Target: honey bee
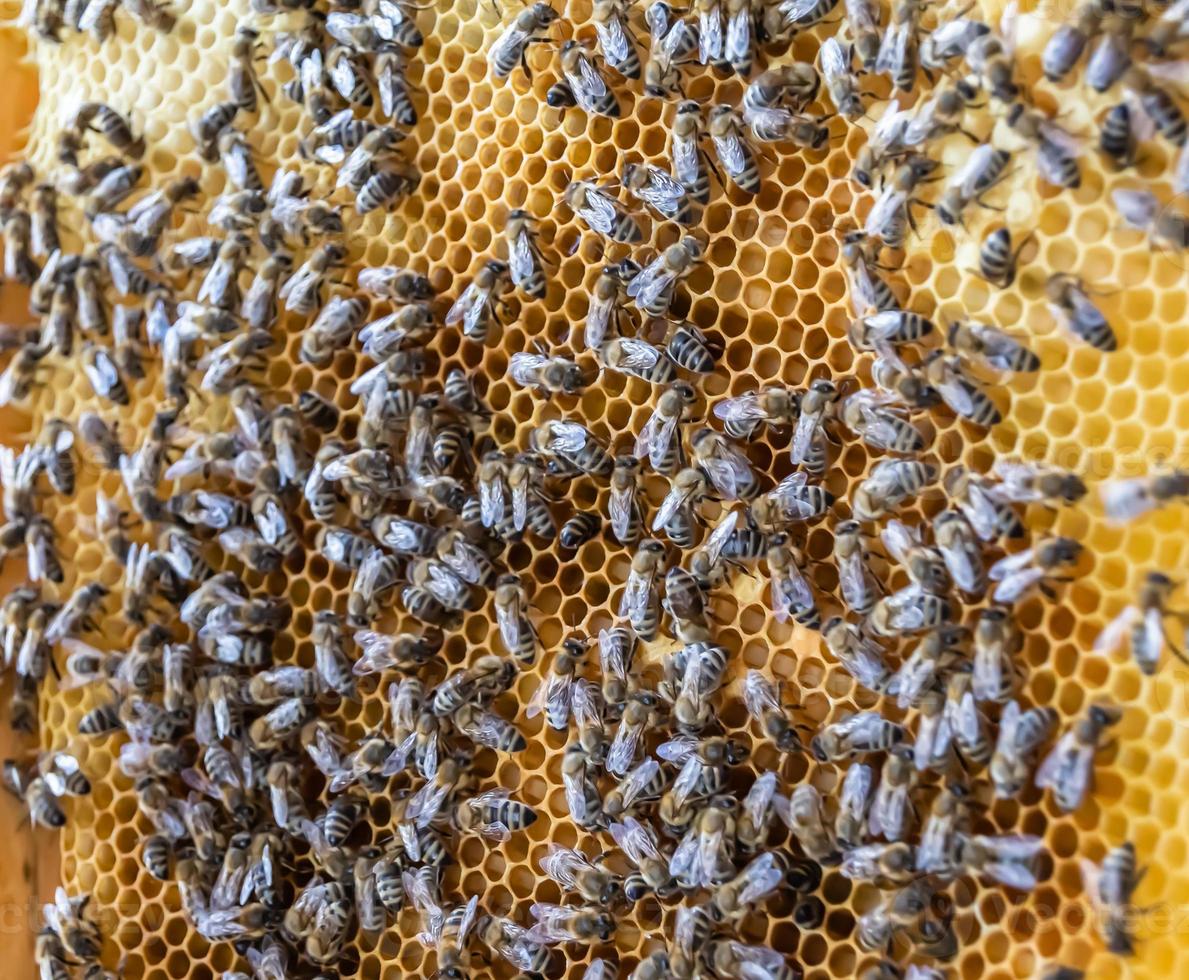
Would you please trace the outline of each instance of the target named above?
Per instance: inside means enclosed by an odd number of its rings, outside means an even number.
[[[1189,133],[1189,123],[1175,98],[1155,81],[1151,70],[1135,65],[1124,71],[1122,82],[1129,95],[1137,99],[1144,113],[1148,116],[1158,132],[1174,145],[1183,146]]]
[[[947,183],[944,191],[935,208],[936,215],[945,224],[963,224],[963,212],[972,203],[982,204],[981,197],[1003,180],[1008,172],[1007,168],[1011,158],[1010,154],[987,143],[980,143],[971,153]]]
[[[805,559],[789,542],[786,534],[774,534],[769,537],[766,559],[768,564],[773,612],[778,622],[787,622],[791,618],[810,629],[821,629],[821,617],[812,588],[800,568]]]
[[[704,206],[709,200],[710,187],[707,155],[700,144],[703,133],[701,105],[694,101],[682,101],[677,105],[670,133],[670,154],[674,179],[682,186],[689,200]]]
[[[1134,603],[1127,606],[1106,626],[1095,641],[1093,648],[1095,653],[1110,654],[1122,644],[1125,639],[1129,641],[1133,658],[1144,674],[1152,675],[1156,672],[1165,647],[1182,660],[1186,654],[1172,641],[1164,621],[1171,613],[1168,607],[1169,600],[1177,585],[1162,572],[1150,571],[1146,575]]]
[[[870,350],[882,353],[894,346],[917,342],[934,332],[934,324],[922,315],[903,310],[893,309],[863,316],[853,321],[847,336],[856,350]]]
[[[500,658],[489,653],[477,659],[471,667],[458,670],[452,674],[433,691],[432,706],[434,713],[441,716],[452,714],[458,707],[467,702],[486,705],[510,686],[515,679],[519,668],[514,660]]]
[[[1189,472],[1176,470],[1170,472],[1135,478],[1110,480],[1103,484],[1100,491],[1104,509],[1109,520],[1118,523],[1133,520],[1171,501],[1189,496]]]
[[[798,726],[789,707],[781,703],[777,687],[756,670],[749,670],[745,678],[743,692],[744,702],[750,716],[759,722],[764,734],[781,752],[800,752],[804,749],[796,730]]]
[[[630,194],[653,208],[664,218],[686,225],[691,224],[694,219],[692,200],[681,182],[659,168],[646,163],[628,163],[624,165],[621,183]]]
[[[602,811],[608,819],[614,820],[629,812],[638,804],[650,802],[659,798],[663,792],[668,781],[656,760],[649,758],[641,762],[624,775],[622,779],[607,793],[602,802]]]
[[[1138,161],[1138,139],[1132,117],[1132,111],[1126,102],[1121,102],[1109,108],[1102,118],[1099,131],[1099,149],[1117,171],[1136,165]],[[1177,184],[1176,188],[1179,194],[1183,189]]]
[[[313,321],[303,332],[299,356],[303,362],[321,366],[329,365],[335,352],[345,346],[350,337],[357,331],[367,313],[369,304],[367,299],[359,295],[347,296],[332,296]]]
[[[532,975],[544,975],[549,968],[552,957],[548,946],[530,938],[530,931],[509,919],[488,915],[480,919],[477,934],[481,941],[514,967]]]
[[[998,560],[988,570],[988,578],[998,583],[993,594],[994,601],[1010,604],[1018,601],[1032,589],[1037,588],[1047,595],[1052,594],[1052,582],[1070,581],[1069,577],[1061,577],[1054,574],[1058,569],[1076,564],[1082,550],[1082,545],[1074,539],[1050,536],[1043,539],[1036,546]]]
[[[549,394],[578,394],[586,387],[587,381],[585,374],[577,364],[564,356],[525,352],[518,352],[512,355],[508,368],[510,377],[518,384]]]
[[[795,425],[799,412],[799,395],[784,388],[764,388],[715,403],[713,410],[714,415],[722,420],[727,436],[738,439],[751,439],[761,423],[773,426]]]
[[[827,91],[838,112],[846,118],[853,121],[863,115],[863,106],[851,64],[851,51],[844,52],[836,38],[831,37],[823,41],[820,50],[821,68]]]
[[[439,560],[459,578],[471,585],[485,586],[495,578],[495,567],[487,554],[456,531],[447,531],[437,537],[429,527],[383,514],[377,521],[387,526],[386,542],[391,547],[402,542],[397,533],[413,536],[413,542],[406,541],[405,547],[396,549],[416,553],[433,550]]]
[[[698,507],[709,495],[709,482],[702,471],[695,467],[686,467],[676,473],[672,479],[670,488],[656,514],[652,526],[654,532],[663,529],[673,543],[684,550],[696,544],[697,533],[696,526],[701,520]]]
[[[530,444],[533,451],[552,457],[581,472],[594,476],[607,476],[613,468],[613,460],[601,442],[584,426],[576,422],[556,420],[543,423],[533,430],[530,436]]]
[[[834,556],[839,574],[839,587],[844,601],[851,610],[859,614],[866,614],[877,600],[879,585],[868,565],[868,558],[859,523],[855,521],[845,521],[835,526],[834,543]]]
[[[505,306],[501,296],[511,282],[508,264],[498,260],[488,260],[471,283],[467,286],[447,312],[444,322],[448,326],[461,325],[464,336],[481,343],[487,339],[492,319],[499,321],[496,309]]]
[[[1131,933],[1131,922],[1133,915],[1132,896],[1144,873],[1137,869],[1135,846],[1130,842],[1126,842],[1108,852],[1099,868],[1085,858],[1081,859],[1081,870],[1086,889],[1103,917],[1100,928],[1109,950],[1120,955],[1131,955],[1134,951],[1134,938]]]
[[[884,243],[888,248],[901,249],[904,245],[909,227],[916,231],[916,224],[911,209],[913,205],[924,203],[912,195],[917,188],[937,167],[937,162],[920,154],[911,154],[896,170],[888,186],[883,190],[866,218],[864,230],[867,235]],[[881,313],[865,319],[888,318],[891,314]],[[916,0],[903,0],[907,4],[916,7]],[[906,317],[912,314],[902,314]]]
[[[608,749],[605,763],[607,771],[612,775],[622,778],[634,765],[643,742],[645,733],[655,714],[654,708],[655,700],[652,696],[638,692],[628,696],[615,736]]]
[[[381,110],[384,115],[403,126],[412,126],[417,122],[418,114],[413,102],[410,87],[407,80],[407,62],[404,54],[396,45],[386,45],[376,53],[373,63],[373,73],[379,95]]]
[[[1008,700],[1001,713],[996,747],[990,763],[989,771],[997,798],[1015,798],[1031,778],[1034,758],[1041,745],[1047,741],[1057,724],[1057,715],[1054,709],[1047,707],[1037,707],[1024,711],[1016,700]]]
[[[263,181],[252,155],[251,147],[245,135],[235,129],[229,128],[219,134],[216,141],[218,154],[231,185],[238,190],[257,191],[263,190]]]
[[[821,864],[837,864],[839,856],[835,841],[824,820],[821,795],[813,785],[806,784],[795,788],[788,802],[786,820],[793,835],[800,845],[806,857]]]
[[[884,950],[898,936],[905,938],[917,950],[926,955],[943,959],[951,958],[957,951],[957,939],[950,921],[952,913],[940,917],[933,909],[935,889],[926,879],[919,879],[899,889],[885,893],[881,904],[858,918],[856,937],[860,947],[866,950]]]
[[[757,778],[740,804],[736,830],[737,843],[741,851],[754,854],[767,840],[773,819],[779,807],[785,804],[784,798],[777,791],[777,777],[775,772],[766,772]]]
[[[622,262],[604,265],[601,269],[590,298],[585,321],[583,337],[587,349],[600,349],[609,331],[620,332],[620,317],[626,314],[622,306],[626,299],[625,286],[639,271],[639,266],[629,259]]]
[[[598,641],[599,664],[602,675],[601,688],[604,702],[621,711],[628,695],[635,686],[635,680],[630,674],[636,646],[636,637],[633,632],[620,625],[609,629],[600,630]]]
[[[436,653],[442,639],[436,631],[428,630],[421,633],[403,632],[394,634],[380,633],[362,628],[354,633],[355,642],[360,646],[362,653],[352,666],[352,673],[358,677],[382,672],[395,667],[407,668],[424,662]]]
[[[806,472],[798,471],[783,480],[773,489],[754,498],[747,507],[748,522],[762,533],[771,534],[780,533],[792,524],[814,520],[822,516],[834,504],[834,496],[823,487],[808,484]]]
[[[490,840],[503,841],[510,839],[512,833],[525,829],[536,821],[537,813],[526,804],[510,798],[507,791],[502,789],[488,791],[460,802],[454,810],[453,821],[461,833],[477,833]]]
[[[731,105],[721,104],[712,107],[709,113],[707,130],[721,166],[734,185],[747,194],[758,194],[760,187],[760,179],[755,152],[749,143],[745,134],[743,119]],[[750,123],[754,133],[756,125],[755,113],[761,110],[754,110]],[[770,113],[777,110],[763,110]]]
[[[568,847],[550,844],[548,851],[539,861],[541,870],[563,888],[575,892],[586,902],[607,907],[614,903],[621,891],[621,885],[617,876],[593,862],[580,852]]]
[[[29,213],[24,211],[13,211],[3,224],[4,264],[4,279],[31,286],[37,279],[41,270],[32,256],[32,225]]]
[[[1023,102],[1013,104],[1005,117],[1009,126],[1022,140],[1036,148],[1038,172],[1046,182],[1058,187],[1073,189],[1080,187],[1081,177],[1078,161],[1080,147],[1075,139],[1039,111],[1027,108]]]
[[[738,874],[715,888],[711,896],[710,917],[719,922],[737,922],[754,909],[755,905],[774,894],[784,878],[784,871],[774,852],[765,852],[752,859]]]
[[[50,184],[38,184],[34,189],[30,209],[30,251],[33,256],[48,257],[61,249],[58,231],[57,198],[57,188]]]
[[[1047,41],[1042,54],[1041,64],[1045,75],[1050,81],[1060,81],[1071,72],[1084,51],[1090,38],[1098,34],[1107,11],[1107,5],[1096,0],[1091,0],[1075,8],[1073,18],[1060,25]]]
[[[493,76],[498,79],[507,78],[519,63],[527,76],[532,78],[525,57],[529,44],[545,42],[543,34],[551,24],[559,18],[560,14],[546,3],[534,3],[517,14],[491,46],[488,53],[488,60],[492,67]]]
[[[594,231],[616,242],[631,244],[642,240],[643,232],[637,221],[624,209],[622,205],[604,190],[588,180],[574,180],[567,187],[563,196],[564,203]]]
[[[687,61],[699,43],[698,33],[695,27],[683,20],[669,4],[662,1],[650,3],[644,14],[651,38],[650,56],[644,68],[644,94],[651,98],[665,99],[682,91],[680,80],[680,66]]]
[[[145,142],[143,137],[134,137],[130,120],[107,104],[102,102],[91,101],[82,103],[75,111],[68,124],[71,128],[96,132],[103,136],[113,148],[127,158],[140,159],[145,153]]]
[[[1189,249],[1189,215],[1167,208],[1162,208],[1156,198],[1150,192],[1117,189],[1112,192],[1112,198],[1121,216],[1129,226],[1146,231],[1153,247],[1170,247],[1177,250]]]
[[[93,218],[107,212],[111,212],[135,190],[145,172],[143,164],[125,164],[110,170],[85,194],[83,210],[86,215]],[[23,212],[14,212],[14,218]],[[4,230],[8,230],[7,222]]]
[[[527,615],[529,602],[521,579],[512,572],[499,576],[495,583],[494,604],[501,639],[506,649],[522,663],[531,663],[535,656],[537,640],[536,632]]]
[[[881,692],[886,688],[891,677],[891,672],[877,644],[863,635],[859,629],[837,616],[828,619],[821,630],[827,649],[858,682],[872,691]]]
[[[900,725],[886,719],[876,712],[869,711],[856,713],[824,727],[811,741],[811,752],[820,761],[838,761],[852,758],[857,755],[888,750],[904,741],[907,736],[906,730]]]
[[[655,639],[659,618],[658,582],[665,557],[665,547],[659,540],[649,538],[640,543],[633,558],[619,608],[619,615],[627,618],[636,634],[646,641]]]
[[[603,818],[601,796],[592,770],[594,764],[579,743],[571,743],[567,747],[563,757],[561,772],[564,791],[570,816],[579,826],[590,829],[600,826]]]
[[[294,272],[281,286],[278,294],[286,309],[302,316],[307,315],[320,305],[323,285],[331,269],[341,264],[347,254],[345,248],[337,243],[327,242],[318,246],[307,261]]]
[[[564,641],[562,650],[556,653],[545,681],[540,686],[526,710],[526,716],[531,718],[543,712],[550,728],[559,731],[568,730],[571,712],[573,687],[577,669],[585,655],[586,644],[578,639],[571,638]]]
[[[65,794],[56,792],[51,786],[51,781],[44,775],[35,775],[26,772],[12,759],[4,762],[3,781],[6,789],[23,802],[32,825],[53,829],[65,827],[68,818],[59,801],[60,797]]]
[[[958,354],[976,359],[981,363],[996,370],[1030,373],[1040,369],[1040,358],[1017,340],[994,326],[960,319],[951,323],[947,329],[947,342]]]
[[[628,296],[634,300],[641,311],[650,316],[663,316],[671,304],[677,282],[689,275],[695,265],[700,263],[705,252],[705,244],[692,235],[687,235],[663,251],[628,283],[626,290]]]

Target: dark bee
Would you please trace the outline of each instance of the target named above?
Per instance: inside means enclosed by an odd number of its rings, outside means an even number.
[[[593,539],[602,529],[601,518],[596,514],[588,512],[577,512],[561,527],[558,538],[562,547],[568,550],[576,550],[583,544]]]

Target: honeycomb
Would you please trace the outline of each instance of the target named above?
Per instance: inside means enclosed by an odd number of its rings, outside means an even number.
[[[1104,658],[1087,652],[1102,626],[1128,603],[1148,569],[1178,571],[1189,556],[1189,523],[1175,504],[1122,528],[1104,520],[1096,485],[1184,460],[1189,394],[1173,377],[1189,348],[1189,279],[1182,264],[1122,225],[1109,202],[1112,189],[1168,179],[1172,155],[1153,141],[1135,172],[1107,173],[1088,155],[1079,190],[1056,192],[1024,165],[994,193],[1002,212],[976,211],[956,237],[928,220],[892,279],[902,305],[938,319],[963,315],[1026,331],[1044,369],[1003,385],[1004,420],[988,432],[934,411],[936,459],[983,469],[1006,455],[1053,463],[1082,473],[1091,491],[1081,504],[1055,512],[1031,507],[1029,527],[1071,536],[1088,547],[1078,578],[1052,603],[1036,597],[1021,604],[1023,700],[1056,708],[1064,728],[1092,699],[1109,698],[1126,708],[1112,748],[1099,754],[1095,791],[1075,814],[1063,814],[1033,787],[993,807],[982,829],[1041,834],[1053,858],[1038,889],[1025,895],[962,878],[952,887],[962,948],[951,969],[960,977],[1026,978],[1057,962],[1083,967],[1091,977],[1189,975],[1189,946],[1180,920],[1189,892],[1182,766],[1189,753],[1188,674],[1174,662],[1145,678],[1124,654]],[[544,93],[557,77],[548,45],[530,49],[531,81],[520,72],[493,85],[484,53],[502,27],[497,13],[477,0],[441,0],[417,15],[426,39],[408,67],[421,115],[407,145],[423,179],[409,199],[350,225],[350,268],[395,263],[426,273],[439,293],[451,299],[493,253],[508,210],[522,207],[536,218],[551,277],[544,300],[513,299],[514,313],[486,346],[441,330],[431,343],[439,380],[462,367],[492,411],[497,442],[524,447],[528,428],[548,418],[577,417],[614,446],[640,430],[651,412],[652,385],[607,371],[582,396],[541,398],[507,379],[509,356],[536,343],[564,348],[584,317],[604,245],[557,201],[572,177],[604,178],[627,158],[667,165],[665,105],[616,80],[623,116],[615,120],[547,108]],[[863,123],[819,151],[776,149],[754,199],[715,187],[700,224],[710,243],[706,262],[679,287],[676,313],[721,336],[725,348],[717,370],[700,381],[700,406],[765,385],[854,376],[869,384],[870,361],[847,342],[847,287],[834,228],[871,205],[846,177],[865,139]],[[59,45],[26,38],[5,6],[6,78],[37,78],[41,95],[31,121],[4,119],[39,171],[51,166],[54,136],[79,101],[101,99],[129,114],[147,141],[151,184],[192,174],[209,198],[223,190],[222,170],[200,163],[186,123],[219,98],[236,26],[252,17],[247,0],[178,4],[176,30],[161,35],[120,14],[107,41],[68,33]],[[208,944],[186,922],[175,886],[155,880],[142,867],[138,848],[149,829],[109,741],[80,738],[76,723],[97,701],[92,689],[57,690],[52,679],[40,702],[40,748],[72,750],[93,782],[91,796],[73,802],[58,847],[67,890],[93,894],[105,935],[103,962],[129,978],[202,978],[243,966],[231,944]],[[500,785],[536,808],[542,819],[501,845],[463,838],[442,883],[444,895],[479,895],[484,909],[526,921],[532,902],[561,900],[560,888],[538,872],[550,842],[598,852],[607,844],[569,821],[559,772],[565,738],[523,711],[552,660],[547,652],[495,706],[528,737],[528,748],[512,757],[478,754],[483,788]],[[718,639],[732,654],[720,712],[725,730],[752,745],[751,769],[778,767],[785,786],[809,780],[828,791],[838,775],[800,755],[780,760],[746,720],[737,682],[752,667],[783,679],[812,725],[875,703],[822,648],[818,634],[772,618],[762,578],[740,577],[713,596]],[[602,535],[570,554],[531,538],[508,549],[503,559],[527,582],[542,649],[553,652],[571,629],[594,633],[611,623],[631,556]],[[853,941],[854,917],[873,906],[877,893],[830,870],[820,888],[828,913],[822,929],[799,931],[779,901],[741,925],[745,941],[769,943],[801,964],[809,977],[847,977],[876,961]],[[303,510],[302,550],[273,574],[243,573],[251,589],[291,599],[295,617],[273,650],[276,661],[311,665],[313,613],[344,606],[350,577],[315,553],[316,523]],[[1077,857],[1097,859],[1128,838],[1148,870],[1135,901],[1169,914],[1143,917],[1136,957],[1125,962],[1103,951],[1083,896]],[[9,433],[16,442],[36,435],[44,419],[96,410],[118,419],[125,438],[145,432],[162,391],[156,370],[131,388],[128,408],[100,404],[80,373],[55,359]],[[287,316],[278,327],[262,391],[316,391],[344,410],[339,434],[353,433],[359,415],[348,385],[370,364],[352,343],[319,368],[299,360],[303,320]],[[91,580],[118,590],[123,570],[86,530],[99,494],[118,494],[118,475],[85,466],[74,499],[56,502],[52,515],[66,572],[60,596]],[[1056,86],[1041,78],[1038,46],[1069,10],[1045,7],[1023,18],[1019,71],[1039,107],[1063,111],[1063,125],[1088,134],[1107,101],[1072,79]],[[267,97],[248,132],[267,184],[273,165],[299,166],[328,194],[334,172],[302,161],[298,145],[310,123],[280,92],[283,66],[261,70]],[[1098,300],[1119,335],[1119,351],[1106,355],[1069,341],[1046,312],[1042,285],[1052,271],[1070,271],[1109,292]],[[418,917],[407,909],[377,940],[357,939],[337,970],[344,977],[429,976],[435,959],[415,938]],[[673,925],[673,903],[642,902],[622,922],[608,947],[570,948],[566,976],[578,978],[593,955],[617,959],[625,976]],[[1033,235],[1014,285],[1001,290],[970,274],[984,233],[999,222]],[[488,649],[494,616],[490,602],[449,635],[430,682]],[[384,691],[371,680],[360,703],[342,702],[334,716],[352,737],[384,724]],[[854,442],[844,447],[825,481],[841,502],[871,468],[871,454]],[[703,103],[739,102],[741,83],[704,69],[686,72],[686,95]],[[756,469],[785,475],[787,435],[760,435],[747,449]],[[800,34],[772,63],[812,59],[828,24]],[[574,508],[606,510],[606,487],[579,479],[568,490]],[[592,34],[588,1],[568,0],[563,19],[582,37]],[[97,644],[116,651],[132,637],[121,619],[103,621]],[[807,532],[804,550],[816,561],[831,554],[828,523]],[[373,840],[389,838],[388,801],[376,797],[372,809]],[[960,163],[970,144],[955,136],[939,147],[946,169]],[[676,240],[674,226],[653,221],[645,244],[657,249]],[[928,493],[903,516],[927,519],[945,504]],[[194,427],[213,432],[227,417],[217,399]],[[645,648],[644,665],[655,667],[667,646],[663,639]],[[649,507],[659,505],[665,482],[648,478]],[[187,214],[176,237],[198,233],[201,218]],[[826,594],[836,585],[824,564],[815,583]],[[83,227],[64,209],[63,229]]]

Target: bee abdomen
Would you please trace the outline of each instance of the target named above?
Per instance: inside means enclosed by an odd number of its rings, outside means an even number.
[[[568,550],[575,550],[588,541],[594,538],[601,530],[602,522],[598,515],[588,512],[577,512],[562,527],[559,534],[559,541],[562,547]]]

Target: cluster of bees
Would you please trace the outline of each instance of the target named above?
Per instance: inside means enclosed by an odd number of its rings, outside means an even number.
[[[961,12],[924,27],[925,4],[898,0],[887,15],[872,0],[846,0],[843,27],[821,42],[819,65],[794,61],[753,74],[753,61],[833,14],[832,0],[699,0],[686,12],[660,1],[594,0],[592,47],[545,2],[511,12],[486,56],[497,82],[524,68],[530,45],[557,44],[557,75],[545,100],[559,110],[619,116],[616,78],[672,105],[668,167],[627,161],[613,184],[575,178],[559,199],[608,250],[573,349],[515,352],[510,379],[563,404],[609,371],[645,380],[659,392],[645,427],[621,448],[565,415],[532,427],[525,446],[499,445],[481,396],[461,369],[432,385],[434,336],[456,327],[469,342],[487,342],[515,306],[545,297],[550,279],[531,213],[510,211],[502,248],[451,301],[410,268],[364,268],[342,285],[351,216],[394,207],[420,184],[403,144],[418,112],[404,72],[424,40],[412,4],[257,0],[255,25],[238,28],[224,95],[190,125],[199,158],[221,167],[227,189],[204,209],[209,235],[179,238],[180,212],[203,197],[196,176],[146,189],[145,142],[125,113],[100,101],[81,104],[57,138],[55,174],[18,161],[0,173],[5,278],[28,286],[37,330],[12,334],[0,405],[25,401],[52,366],[77,355],[101,409],[45,422],[30,447],[0,452],[5,553],[24,551],[30,578],[0,605],[5,664],[14,669],[13,723],[32,731],[48,671],[98,692],[79,737],[120,739],[119,763],[152,830],[141,852],[148,873],[174,883],[189,922],[208,941],[236,943],[254,978],[333,973],[356,936],[379,937],[404,907],[416,910],[442,976],[465,977],[480,946],[529,976],[554,973],[563,948],[608,944],[625,909],[656,899],[677,907],[671,935],[629,971],[633,978],[794,978],[800,969],[780,951],[742,941],[738,926],[782,895],[802,930],[823,926],[822,867],[879,888],[880,900],[854,924],[858,946],[883,957],[864,977],[941,977],[959,947],[947,888],[960,875],[1018,891],[1034,888],[1049,861],[1040,837],[995,831],[987,807],[1035,784],[1071,813],[1091,789],[1096,754],[1120,710],[1095,702],[1060,733],[1056,711],[1019,701],[1020,601],[1057,594],[1082,557],[1078,541],[1050,535],[1024,546],[1023,507],[1074,505],[1087,491],[1075,473],[1004,459],[986,474],[930,461],[931,411],[987,428],[1000,420],[995,381],[1042,367],[1026,343],[997,326],[961,319],[942,325],[900,305],[889,279],[924,206],[957,227],[1022,159],[1057,188],[1081,182],[1076,143],[1018,85],[1010,23],[992,27]],[[802,388],[766,387],[718,400],[697,424],[698,379],[715,371],[722,349],[712,333],[678,316],[680,284],[705,258],[710,243],[695,227],[716,179],[730,198],[757,194],[763,169],[757,145],[813,153],[871,110],[859,72],[883,76],[900,95],[882,107],[850,177],[875,200],[839,243],[854,315],[849,336],[874,381],[815,379]],[[572,823],[604,842],[600,857],[552,843],[538,864],[566,895],[518,920],[443,889],[442,871],[468,835],[503,842],[539,818],[504,789],[483,789],[472,765],[479,753],[516,757],[528,739],[501,710],[523,672],[543,661],[545,678],[525,713],[568,738],[559,773]],[[1189,34],[1185,3],[1157,12],[1094,1],[1056,32],[1042,59],[1049,78],[1063,79],[1093,42],[1086,83],[1125,94],[1104,119],[1099,149],[1118,166],[1134,165],[1145,129],[1183,147],[1185,117],[1161,84],[1160,61]],[[820,632],[824,649],[878,705],[813,727],[762,671],[738,677],[715,634],[714,601],[738,572],[763,569],[775,619]],[[544,651],[533,624],[531,583],[506,568],[506,549],[524,539],[573,551],[598,535],[633,552],[613,623]],[[120,474],[120,499],[99,496],[93,530],[125,570],[117,614],[137,632],[126,652],[102,652],[86,641],[117,603],[102,584],[55,595],[65,577],[44,500],[74,494],[81,450],[88,465]],[[266,186],[240,115],[259,111],[258,52],[265,42],[293,71],[281,90],[311,116],[301,152],[335,184],[322,196],[299,170],[277,169]],[[315,611],[312,667],[271,662],[293,613],[287,599],[253,592],[245,576],[293,566],[307,546],[352,576],[345,607]],[[285,323],[301,323],[300,360],[320,368],[353,342],[376,365],[353,380],[351,413],[313,392],[264,391],[260,378]],[[99,935],[79,900],[59,894],[37,949],[44,977],[99,976]],[[61,828],[67,797],[90,791],[76,758],[66,750],[4,769],[35,823]],[[1141,669],[1154,672],[1167,645],[1172,581],[1152,572],[1140,596],[1101,635],[1101,652],[1128,642]],[[1129,953],[1137,855],[1126,842],[1084,872],[1110,949]],[[716,704],[727,689],[742,696],[755,731],[779,759],[803,753],[822,777],[784,786],[780,768],[750,775],[747,746],[723,732]],[[1077,276],[1055,273],[1045,286],[1054,316],[1078,339],[1108,353],[1115,331]],[[1122,521],[1189,494],[1189,475],[1175,471],[1105,486],[1107,515]],[[67,26],[109,35],[114,2],[30,4],[25,22],[48,40]],[[1164,246],[1185,247],[1185,220],[1145,190],[1116,193],[1120,214]],[[490,598],[497,628],[488,648],[435,684],[445,638]],[[845,502],[824,488],[836,444],[853,438],[881,457]],[[162,399],[140,444],[128,445],[115,419],[134,382],[160,374]],[[379,685],[388,698],[385,725],[351,739],[323,711]],[[821,595],[801,545],[806,527],[829,521],[840,605]],[[684,76],[705,67],[746,81],[739,106],[684,99]],[[1009,286],[1022,248],[1003,225],[982,242],[979,275]],[[956,133],[980,143],[931,203],[917,196],[943,175],[929,149]],[[752,466],[749,439],[787,432],[792,473],[779,479]],[[84,215],[95,244],[67,251],[57,221],[63,199]],[[559,506],[576,480],[607,485],[607,514]],[[894,516],[940,485],[948,505],[925,527]],[[966,130],[968,112],[984,103],[1015,151]],[[643,214],[681,227],[675,244],[648,254]],[[137,18],[168,31],[166,8],[124,3]],[[381,798],[396,832],[377,843],[369,828]],[[205,432],[207,400],[230,408],[225,427]],[[944,79],[903,110],[923,70]],[[621,965],[596,957],[587,980],[618,975]],[[835,113],[808,113],[823,90]],[[651,515],[647,483],[666,487]],[[1185,151],[1174,182],[1189,182]]]

